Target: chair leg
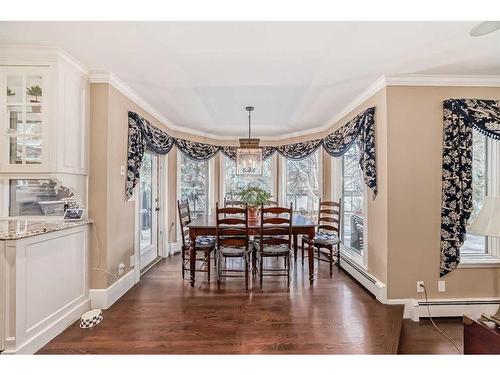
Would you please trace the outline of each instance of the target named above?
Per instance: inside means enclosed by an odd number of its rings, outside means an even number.
[[[184,246],[182,246],[181,251],[181,259],[182,275],[182,279],[186,278],[185,277],[185,250]]]
[[[257,270],[257,251],[255,246],[253,246],[252,251],[252,272],[253,276],[256,276]]]
[[[303,236],[302,238],[301,250],[302,252],[302,266],[304,263],[304,246],[305,240]]]
[[[330,272],[330,277],[332,277],[333,273],[333,246],[330,246],[330,254],[329,252],[330,256],[329,260]]]
[[[262,290],[263,282],[263,260],[264,258],[261,253],[260,260],[260,287]]]
[[[340,271],[341,268],[340,262],[341,260],[340,244],[340,242],[338,245],[337,243],[337,266]]]
[[[216,256],[217,257],[219,257],[217,264],[217,288],[219,292],[220,290],[220,284],[222,271],[221,256],[219,252]]]
[[[286,268],[287,270],[287,289],[289,289],[290,285],[290,256],[289,252],[286,256],[285,260],[287,264]]]
[[[207,270],[208,282],[210,282],[211,268],[211,250],[206,251],[207,265],[208,269]]]
[[[244,255],[244,259],[245,277],[245,291],[248,291],[248,263],[247,258],[248,258],[247,254]]]

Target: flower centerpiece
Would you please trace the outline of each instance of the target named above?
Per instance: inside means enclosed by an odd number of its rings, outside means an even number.
[[[249,220],[257,220],[258,208],[267,203],[271,197],[270,193],[261,188],[253,186],[249,186],[249,187],[242,189],[237,193],[243,203],[246,203],[248,208],[248,216]]]

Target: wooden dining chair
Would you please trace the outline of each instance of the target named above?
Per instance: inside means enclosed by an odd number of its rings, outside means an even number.
[[[187,226],[191,221],[189,204],[188,200],[182,202],[177,200],[179,218],[180,222],[182,243],[181,250],[182,279],[185,279],[185,272],[190,270],[190,251],[191,241],[189,235],[189,229]],[[196,271],[207,272],[208,281],[210,281],[211,269],[211,263],[210,258],[211,254],[215,248],[215,237],[211,236],[198,236],[195,241],[196,261],[202,261],[200,268]],[[197,253],[201,253],[200,257]]]
[[[282,276],[287,278],[287,289],[290,285],[290,265],[292,237],[292,223],[293,207],[291,203],[289,207],[274,206],[270,207],[261,206],[261,213],[260,234],[255,243],[258,248],[258,266],[260,278],[260,286],[262,289],[264,276]],[[272,257],[283,258],[284,264],[284,268],[279,268],[275,267],[265,268],[264,263],[265,259]]]
[[[320,197],[319,203],[317,231],[314,238],[311,239],[306,236],[302,236],[302,265],[304,262],[304,248],[306,243],[310,243],[314,248],[314,256],[319,262],[323,261],[329,263],[330,269],[330,277],[333,275],[333,269],[334,257],[337,257],[337,264],[340,268],[340,239],[341,217],[341,198],[339,202],[331,201],[322,201]]]
[[[216,225],[217,247],[217,282],[218,290],[220,290],[221,279],[231,277],[244,277],[245,281],[245,290],[248,290],[249,280],[249,271],[250,255],[248,226],[247,209],[246,204],[243,208],[235,207],[228,207],[220,208],[216,202]],[[243,264],[243,268],[227,268],[227,258],[232,259],[241,258]]]

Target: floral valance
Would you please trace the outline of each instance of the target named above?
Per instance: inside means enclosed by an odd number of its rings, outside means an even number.
[[[361,152],[359,163],[361,168],[364,173],[364,182],[372,191],[374,197],[377,192],[376,165],[375,132],[374,123],[375,107],[371,107],[351,120],[345,125],[335,131],[323,139],[323,146],[326,152],[332,156],[337,157],[342,156],[356,141]]]
[[[441,252],[440,273],[442,277],[456,268],[460,261],[460,249],[465,240],[467,226],[472,210],[472,133],[473,129],[482,133],[491,139],[500,140],[500,101],[492,100],[466,99],[450,99],[443,102],[443,135],[442,180],[441,229]]]
[[[344,154],[356,140],[361,151],[360,165],[364,173],[364,181],[376,196],[376,173],[374,133],[374,118],[375,108],[371,107],[325,138],[278,146],[263,146],[263,158],[267,159],[277,152],[285,158],[293,160],[301,160],[309,156],[322,146],[330,155],[338,157]],[[129,112],[128,157],[128,169],[126,185],[126,199],[130,198],[139,179],[139,173],[142,163],[143,156],[146,149],[161,154],[167,154],[175,144],[182,153],[195,160],[204,161],[213,157],[220,151],[232,160],[236,160],[236,146],[219,146],[175,138],[150,124],[147,120],[141,117],[136,112]]]

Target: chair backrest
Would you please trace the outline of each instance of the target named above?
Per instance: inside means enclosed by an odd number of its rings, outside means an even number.
[[[338,202],[332,201],[322,201],[320,197],[319,202],[318,221],[317,229],[324,231],[335,232],[340,238],[341,218],[341,198]]]
[[[292,231],[292,224],[293,206],[291,202],[289,207],[274,206],[270,207],[262,206],[261,209],[260,245],[260,250],[262,251],[265,245],[275,246],[278,245],[285,245],[289,248],[291,247]]]
[[[244,247],[248,250],[248,225],[247,208],[245,204],[244,208],[234,207],[229,207],[219,208],[218,201],[216,204],[216,225],[217,247]]]
[[[186,246],[186,239],[188,238],[189,234],[189,229],[187,226],[191,221],[190,211],[188,199],[182,202],[178,200],[177,203],[178,207],[178,211],[180,223],[182,239],[182,244]]]

